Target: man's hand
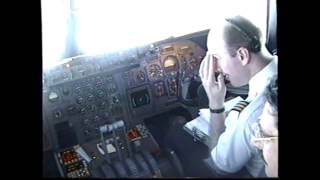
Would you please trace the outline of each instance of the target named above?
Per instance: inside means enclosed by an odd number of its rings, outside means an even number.
[[[215,75],[214,75],[217,70],[218,72],[218,67],[217,60],[213,55],[207,54],[200,66],[199,73],[204,88],[207,94],[209,101],[209,107],[212,109],[219,109],[224,107],[224,101],[226,93],[226,87],[223,78],[222,72],[221,71],[216,81]]]

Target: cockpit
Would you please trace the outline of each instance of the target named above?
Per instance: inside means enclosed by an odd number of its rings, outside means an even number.
[[[166,141],[174,134],[172,129],[196,118],[200,108],[207,108],[208,100],[202,87],[199,75],[199,67],[207,51],[207,37],[210,30],[206,28],[198,31],[163,39],[122,49],[95,53],[85,53],[77,48],[72,31],[81,32],[69,28],[68,43],[72,47],[66,47],[62,56],[51,68],[43,67],[43,177],[92,178],[145,178],[188,177],[182,158]],[[230,99],[237,96],[246,97],[248,92],[248,85],[236,88],[228,84],[226,99]],[[273,28],[274,24],[267,24],[272,21],[266,17],[272,18],[270,14],[273,1],[264,1],[260,6],[265,8],[265,19],[264,19],[266,34],[270,33],[268,28]],[[81,4],[79,0],[67,0],[62,2],[69,4],[69,12],[74,15],[77,9],[72,9],[73,4]],[[70,15],[71,24],[77,22],[77,16]],[[208,1],[193,1],[204,7]],[[171,31],[168,27],[158,24],[163,31]],[[184,7],[184,1],[173,3],[180,7]],[[185,118],[186,122],[176,120],[177,115]],[[177,14],[171,17],[179,20],[183,14]],[[46,16],[45,11],[49,7],[43,7],[42,16]],[[50,58],[49,52],[43,61]],[[130,33],[130,28],[122,33]],[[147,27],[149,19],[143,24]],[[42,6],[50,3],[43,1]],[[192,149],[185,150],[192,154]],[[112,7],[104,7],[111,11]],[[81,27],[69,25],[68,27]],[[95,3],[90,1],[85,4]]]

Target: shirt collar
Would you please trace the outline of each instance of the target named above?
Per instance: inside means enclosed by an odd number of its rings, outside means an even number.
[[[266,66],[260,71],[253,76],[249,81],[249,87],[248,100],[251,100],[259,94],[261,94],[265,89],[268,84],[270,79],[275,75],[276,75],[278,70],[277,67],[278,61],[278,57],[276,56],[274,56],[273,60]]]

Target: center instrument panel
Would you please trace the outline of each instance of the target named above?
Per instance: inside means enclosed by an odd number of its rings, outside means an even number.
[[[160,150],[158,145],[144,124],[143,119],[168,111],[176,107],[180,106],[179,101],[181,93],[180,82],[193,77],[197,75],[200,63],[205,55],[205,50],[195,43],[188,40],[174,40],[170,42],[158,43],[121,52],[88,56],[75,57],[57,66],[53,69],[44,72],[43,83],[43,116],[46,132],[45,149],[51,149],[55,152],[55,156],[61,175],[65,177],[107,177],[105,171],[114,171],[114,177],[136,177],[143,171],[140,167],[139,173],[135,172],[134,164],[141,164],[138,159],[144,159],[153,170],[151,176],[160,176],[158,171],[154,164],[148,152],[156,152]]]

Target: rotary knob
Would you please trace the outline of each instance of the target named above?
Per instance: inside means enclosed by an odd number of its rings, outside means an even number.
[[[97,115],[94,117],[94,121],[96,122],[100,121],[101,118]]]
[[[85,136],[89,136],[91,133],[92,132],[88,129],[85,129],[83,132]]]
[[[62,112],[59,110],[58,110],[54,112],[54,116],[56,119],[60,119],[62,116]]]
[[[90,120],[87,118],[83,120],[83,124],[86,126],[89,125]]]
[[[63,88],[63,94],[65,95],[69,95],[70,92],[68,88]]]
[[[100,102],[98,105],[99,109],[104,109],[106,106],[106,102],[104,101]]]
[[[99,125],[96,125],[94,129],[95,133],[98,134],[100,133],[100,129]]]
[[[118,97],[117,96],[113,96],[112,98],[112,102],[115,104],[118,104],[120,101]]]
[[[93,94],[88,94],[88,101],[90,101],[94,100],[94,98]]]
[[[76,109],[73,105],[71,105],[67,107],[67,110],[69,114],[71,114],[75,113]]]
[[[108,83],[112,82],[113,81],[113,77],[111,76],[107,76],[106,79]]]
[[[88,110],[92,112],[94,112],[96,110],[96,106],[94,105],[88,105]]]
[[[76,101],[79,105],[80,104],[84,103],[84,98],[82,98],[81,96],[77,98]]]
[[[96,82],[95,86],[97,87],[101,87],[103,85],[103,81],[100,79],[99,78]]]
[[[81,92],[81,88],[79,86],[74,88],[76,89],[74,90],[76,94],[79,94]]]
[[[86,112],[86,108],[84,107],[82,109],[81,107],[79,111],[81,114],[85,114]]]

